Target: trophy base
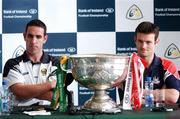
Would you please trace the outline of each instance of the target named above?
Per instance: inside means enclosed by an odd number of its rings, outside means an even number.
[[[90,111],[93,110],[91,111],[101,112],[114,113],[121,112],[120,108],[117,105],[111,98],[107,95],[105,90],[95,90],[95,94],[87,101],[85,103],[83,106],[83,109],[90,110]]]

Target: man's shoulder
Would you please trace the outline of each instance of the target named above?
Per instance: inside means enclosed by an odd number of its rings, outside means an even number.
[[[8,59],[5,64],[4,66],[3,73],[3,77],[6,77],[11,69],[13,69],[16,70],[14,69],[18,70],[19,69],[15,68],[18,64],[19,66],[19,63],[23,60],[22,56],[18,56],[20,57],[12,58]]]
[[[19,61],[20,63],[23,59],[22,55],[20,56],[15,58],[11,58],[6,61],[6,65],[15,65],[19,64]]]
[[[160,57],[160,59],[162,62],[163,66],[175,65],[172,61],[164,58]]]
[[[57,65],[59,60],[59,57],[53,56],[46,53],[43,55],[45,55],[44,58],[44,62],[52,62],[52,65]]]
[[[52,63],[55,65],[57,65],[59,61],[59,57],[51,56],[50,55]]]
[[[171,61],[167,59],[163,58],[161,58],[163,67],[164,67],[164,69],[172,74],[177,78],[179,78],[178,70],[175,64]]]

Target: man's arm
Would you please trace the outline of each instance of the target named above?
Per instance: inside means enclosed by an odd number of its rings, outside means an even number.
[[[162,101],[165,101],[166,104],[172,105],[176,104],[179,98],[179,91],[175,89],[155,89],[157,90],[153,90],[153,94],[156,102],[157,100],[157,99],[161,98]],[[146,91],[145,89],[143,92],[144,97],[145,96],[147,92]],[[143,98],[143,105],[145,103]],[[159,93],[163,93],[164,94],[159,94]],[[159,97],[160,96],[162,97]]]
[[[177,100],[178,102],[179,95],[179,91],[175,89],[163,89],[161,90],[165,90],[165,103],[168,104],[176,104]]]
[[[17,98],[17,99],[21,100],[25,100],[33,98],[36,98],[44,100],[51,100],[53,94],[52,89],[55,88],[56,84],[56,82],[54,79],[53,81],[49,82],[51,81],[44,82],[46,83],[32,85],[28,85],[20,83],[17,83],[11,86],[10,85],[10,89]]]
[[[42,100],[46,100],[51,101],[53,96],[53,91],[49,91],[45,93],[34,98],[36,98]]]

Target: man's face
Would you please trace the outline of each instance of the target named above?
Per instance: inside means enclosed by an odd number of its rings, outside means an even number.
[[[137,52],[139,56],[146,59],[146,58],[153,57],[154,55],[154,51],[156,43],[155,40],[155,34],[152,33],[148,34],[141,33],[137,33],[137,36],[135,38],[135,43],[137,48]]]
[[[26,42],[26,48],[28,53],[32,55],[38,54],[42,52],[43,48],[43,44],[47,41],[47,35],[44,36],[44,29],[40,27],[36,26],[32,26],[28,27],[28,28],[26,33],[24,33],[24,38]]]

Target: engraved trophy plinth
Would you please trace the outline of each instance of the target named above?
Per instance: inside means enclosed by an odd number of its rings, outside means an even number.
[[[88,101],[87,100],[83,106],[83,108],[95,111],[99,111],[101,112],[114,109],[114,108],[118,108],[116,102],[111,99],[106,93],[106,89],[108,89],[114,87],[113,85],[123,74],[128,68],[130,56],[126,56],[107,54],[89,54],[87,55],[71,55],[70,57],[72,64],[71,69],[72,67],[72,73],[76,81],[80,84],[90,89],[94,90],[94,95]]]

